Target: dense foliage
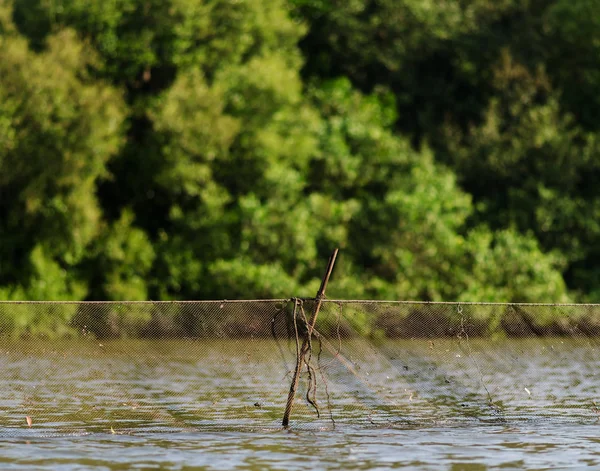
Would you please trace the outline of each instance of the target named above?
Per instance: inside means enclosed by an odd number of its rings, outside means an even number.
[[[594,112],[600,105],[600,4],[594,1],[448,0],[114,0],[0,0],[0,299],[224,299],[315,295],[326,258],[334,246],[343,249],[329,293],[333,297],[444,300],[532,301],[600,300],[600,158],[600,124]]]

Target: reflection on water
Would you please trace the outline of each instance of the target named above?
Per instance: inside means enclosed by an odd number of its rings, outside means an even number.
[[[314,346],[313,354],[320,418],[304,399],[306,376],[295,406],[291,430],[282,430],[280,425],[294,360],[294,345],[253,338],[235,340],[131,341],[3,342],[0,351],[0,469],[129,469],[198,467],[205,469],[312,469],[316,468],[379,469],[408,466],[418,469],[480,470],[487,469],[551,469],[600,465],[600,398],[598,394],[599,355],[596,343],[588,339],[470,340],[439,340],[387,341],[376,345],[362,339]]]

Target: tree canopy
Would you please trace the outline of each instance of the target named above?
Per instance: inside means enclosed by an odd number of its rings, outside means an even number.
[[[600,244],[600,190],[594,181],[599,174],[597,108],[599,80],[596,2],[539,1],[307,0],[58,0],[0,0],[0,299],[225,299],[315,295],[324,262],[334,246],[343,249],[329,296],[433,300],[528,301],[600,300]]]

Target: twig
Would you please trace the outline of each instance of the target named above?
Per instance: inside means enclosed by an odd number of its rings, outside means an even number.
[[[298,386],[299,377],[304,363],[306,354],[310,351],[311,345],[311,338],[322,303],[327,285],[333,269],[337,255],[339,249],[335,249],[329,260],[326,272],[316,297],[316,304],[314,313],[310,321],[307,326],[307,330],[301,347],[296,359],[296,366],[289,392],[283,419],[282,423],[283,427],[288,427],[291,413]]]

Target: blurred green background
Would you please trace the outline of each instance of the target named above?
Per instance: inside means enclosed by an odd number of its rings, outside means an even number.
[[[0,0],[0,299],[65,300],[219,299],[314,296],[331,249],[342,249],[328,292],[330,297],[390,299],[561,302],[600,302],[600,6],[598,0],[99,0]]]

